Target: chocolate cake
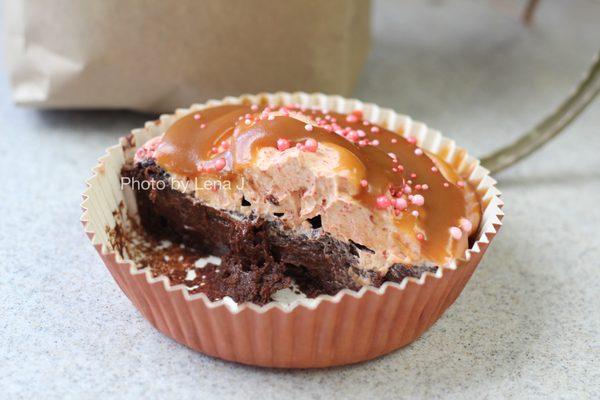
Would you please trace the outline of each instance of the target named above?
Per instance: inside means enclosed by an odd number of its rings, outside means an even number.
[[[173,283],[185,283],[192,293],[204,292],[212,301],[227,296],[238,302],[268,303],[277,291],[294,286],[309,297],[325,294],[333,295],[342,289],[356,290],[365,285],[379,286],[386,281],[400,282],[407,277],[418,277],[427,270],[433,272],[441,265],[451,263],[466,250],[469,236],[476,231],[480,216],[480,205],[473,189],[458,176],[451,166],[417,146],[415,142],[367,121],[360,112],[345,115],[324,110],[295,107],[274,107],[240,104],[207,108],[180,118],[161,135],[143,144],[122,170],[123,183],[134,191],[140,224],[137,234],[144,238],[145,248],[137,252],[133,247],[132,233],[121,233],[128,256],[137,255],[138,264],[152,269],[153,273],[167,275]],[[136,231],[135,222],[127,229]]]

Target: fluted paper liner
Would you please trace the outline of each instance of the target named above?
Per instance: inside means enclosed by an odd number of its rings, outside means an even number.
[[[132,130],[135,140],[132,150],[124,137],[119,144],[109,148],[94,170],[84,194],[82,222],[89,237],[117,283],[144,317],[161,332],[183,344],[208,355],[240,363],[270,367],[313,368],[354,363],[378,357],[412,342],[430,327],[457,298],[471,276],[501,224],[502,216],[500,194],[487,170],[453,142],[420,122],[375,105],[323,94],[277,93],[230,97],[178,110],[172,115],[162,115],[159,120],[146,123],[144,128]],[[444,158],[476,189],[482,203],[483,212],[475,243],[456,264],[439,268],[436,273],[425,272],[420,278],[406,278],[400,283],[386,282],[380,288],[364,287],[360,291],[343,290],[334,296],[323,295],[313,299],[299,300],[289,304],[273,302],[260,306],[251,303],[235,304],[230,298],[212,302],[202,293],[190,295],[184,285],[172,285],[166,276],[153,277],[149,268],[139,270],[133,261],[123,258],[111,248],[107,232],[116,225],[115,213],[119,212],[124,196],[120,186],[120,172],[123,165],[145,141],[162,133],[179,117],[200,109],[224,103],[259,102],[265,100],[273,106],[296,103],[302,106],[313,106],[345,113],[362,109],[364,118],[407,136],[416,137],[420,146]]]

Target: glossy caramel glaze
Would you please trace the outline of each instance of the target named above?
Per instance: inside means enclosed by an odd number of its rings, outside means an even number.
[[[350,176],[360,183],[355,199],[376,212],[392,212],[399,228],[413,229],[418,226],[417,234],[423,258],[442,264],[450,257],[456,256],[459,241],[454,239],[451,233],[467,216],[463,182],[446,174],[450,181],[438,170],[438,166],[448,167],[442,160],[435,160],[416,145],[415,140],[403,138],[398,134],[364,120],[360,111],[348,115],[314,109],[241,105],[223,105],[202,110],[185,116],[174,123],[164,135],[156,153],[157,163],[168,172],[191,178],[206,174],[219,174],[235,178],[254,161],[259,150],[265,147],[274,147],[284,151],[293,145],[306,151],[315,152],[315,146],[330,146],[338,151],[340,158],[340,168],[350,171]]]

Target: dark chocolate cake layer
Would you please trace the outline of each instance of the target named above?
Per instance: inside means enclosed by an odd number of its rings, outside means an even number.
[[[219,269],[219,279],[212,279],[199,289],[213,299],[229,296],[238,302],[250,301],[259,304],[267,303],[273,293],[292,284],[292,278],[304,293],[311,297],[321,294],[334,294],[345,288],[356,290],[360,288],[353,277],[365,272],[355,267],[358,261],[358,247],[353,243],[343,243],[317,227],[309,233],[301,233],[286,229],[281,222],[252,216],[248,217],[206,206],[191,196],[169,188],[157,189],[158,185],[154,185],[152,190],[135,190],[140,220],[144,230],[157,239],[168,239],[176,243],[182,243],[200,253],[219,256],[222,260]],[[143,162],[125,166],[121,175],[140,181],[165,181],[168,177],[167,173],[151,159]],[[425,271],[435,271],[438,267],[410,267],[394,264],[384,276],[368,276],[377,287],[386,281],[400,282],[407,276],[418,277]],[[170,280],[177,282],[176,275],[182,275],[180,271],[169,275]]]

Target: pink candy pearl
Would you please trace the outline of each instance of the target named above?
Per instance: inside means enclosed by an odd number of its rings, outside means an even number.
[[[416,205],[418,206],[422,206],[424,204],[425,200],[423,196],[419,194],[416,194],[412,196],[411,202]]]
[[[449,228],[450,235],[451,235],[453,239],[458,240],[460,240],[462,237],[462,232],[460,228],[454,226]]]
[[[351,131],[346,135],[346,139],[347,139],[353,142],[357,140],[358,140],[359,137],[357,132],[355,131]]]
[[[352,123],[354,123],[358,121],[358,117],[357,116],[353,114],[349,114],[346,118],[346,121]]]
[[[394,201],[394,207],[399,210],[401,211],[407,208],[408,206],[408,205],[407,201],[403,198],[396,198]]]
[[[289,140],[281,138],[277,140],[277,148],[279,151],[283,151],[291,147]]]
[[[377,207],[384,209],[390,206],[391,205],[391,201],[384,195],[381,195],[377,197],[376,201]]]
[[[467,233],[471,232],[472,228],[472,224],[471,221],[465,218],[461,218],[460,223],[460,227],[463,231]]]
[[[316,152],[318,147],[318,142],[314,139],[310,138],[306,140],[304,144],[304,150],[310,152]]]
[[[215,168],[217,171],[221,171],[226,165],[226,163],[225,159],[221,158],[220,158],[215,161]]]

